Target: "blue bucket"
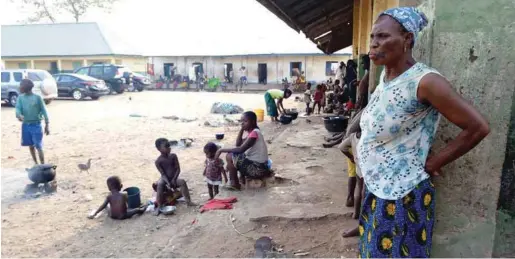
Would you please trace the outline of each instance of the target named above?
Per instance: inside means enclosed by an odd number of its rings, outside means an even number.
[[[137,208],[141,206],[140,189],[136,187],[129,187],[124,190],[128,195],[128,208],[131,209]]]

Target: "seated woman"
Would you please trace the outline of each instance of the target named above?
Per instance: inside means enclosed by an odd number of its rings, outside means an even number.
[[[241,174],[243,184],[246,178],[257,179],[262,179],[271,175],[271,172],[268,166],[268,152],[265,140],[257,125],[257,117],[254,112],[248,111],[243,114],[241,119],[242,125],[236,140],[236,147],[232,148],[226,148],[220,149],[216,152],[215,159],[218,159],[222,153],[227,153],[226,160],[230,178],[231,185],[227,189],[234,190],[241,190],[241,185],[237,174],[238,170]],[[244,132],[248,135],[244,138],[243,136]]]

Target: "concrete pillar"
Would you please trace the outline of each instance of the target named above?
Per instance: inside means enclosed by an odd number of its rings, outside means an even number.
[[[360,0],[360,6],[359,13],[360,11],[359,20],[359,40],[358,53],[363,54],[368,53],[370,33],[371,28],[372,24],[372,0]]]
[[[82,66],[87,66],[88,64],[87,59],[83,59],[82,64]]]
[[[34,60],[30,60],[30,69],[35,69],[35,64]]]
[[[360,0],[354,0],[353,9],[353,49],[352,53],[353,57],[358,57],[359,53],[359,47],[360,19]]]
[[[115,58],[111,57],[110,60],[110,64],[116,64],[116,62]],[[123,62],[122,61],[122,63],[123,63]]]
[[[58,73],[61,73],[62,71],[62,63],[60,59],[58,59],[57,62],[57,67]]]

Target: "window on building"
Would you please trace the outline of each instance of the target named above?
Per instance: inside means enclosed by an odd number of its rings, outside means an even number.
[[[23,78],[23,74],[20,72],[14,72],[13,75],[15,82],[21,82]]]
[[[326,64],[326,76],[334,76],[336,75],[336,71],[339,65],[340,64],[336,61],[327,61]]]
[[[294,73],[295,69],[298,69],[299,73],[303,72],[302,71],[302,62],[290,62],[290,76],[294,76]]]
[[[1,81],[2,83],[6,83],[10,82],[10,72],[1,72]]]
[[[104,67],[102,66],[92,66],[90,69],[90,73],[89,75],[96,78],[101,78],[103,74],[103,71]]]
[[[19,70],[20,69],[27,69],[27,63],[25,62],[20,62],[22,63],[18,63]]]

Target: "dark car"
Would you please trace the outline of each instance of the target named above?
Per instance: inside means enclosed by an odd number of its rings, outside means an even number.
[[[54,74],[57,83],[58,93],[58,97],[71,97],[77,100],[81,100],[87,97],[91,97],[93,100],[97,100],[101,96],[109,94],[110,92],[104,81],[89,76],[77,74],[61,74]]]
[[[140,92],[144,90],[145,88],[146,87],[150,85],[151,83],[150,79],[146,76],[142,74],[137,73],[133,73],[133,78],[134,90],[136,90]]]
[[[133,76],[131,71],[127,67],[119,65],[107,64],[97,64],[86,67],[81,67],[73,72],[77,74],[86,75],[99,79],[104,80],[111,93],[113,92],[122,93],[127,89],[132,87],[133,82],[131,81]]]

